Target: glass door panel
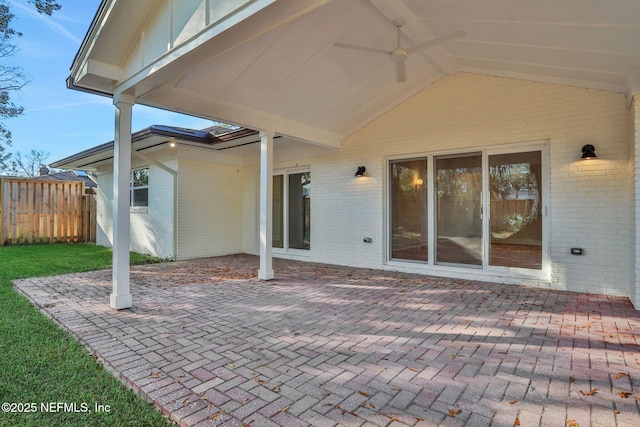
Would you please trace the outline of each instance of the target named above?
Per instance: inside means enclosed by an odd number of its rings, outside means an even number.
[[[284,240],[284,230],[283,226],[284,220],[284,182],[283,175],[274,175],[273,178],[272,213],[273,211],[272,220],[272,247],[277,248],[283,248]]]
[[[289,202],[288,216],[289,248],[310,250],[310,200],[311,180],[309,171],[302,173],[289,174],[289,181],[288,204]]]
[[[493,155],[489,155],[490,207],[490,237],[489,264],[495,266],[542,269],[542,220],[540,209],[542,197],[541,190],[542,167],[540,151]]]
[[[390,163],[391,205],[390,209],[391,221],[391,258],[421,261],[428,261],[428,220],[427,197],[427,158],[411,159],[413,160],[394,161]]]
[[[480,153],[453,156],[443,156],[435,157],[436,196],[436,263],[445,264],[456,264],[482,267],[482,240],[482,157]]]

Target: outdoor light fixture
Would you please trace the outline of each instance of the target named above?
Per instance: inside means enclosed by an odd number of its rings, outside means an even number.
[[[587,144],[582,147],[582,153],[581,160],[586,160],[590,159],[597,158],[596,154],[595,153],[595,148],[592,144]]]
[[[171,148],[175,148],[177,144],[175,138],[173,137],[170,138],[169,147]]]
[[[366,169],[366,167],[364,166],[359,166],[356,173],[355,174],[356,177],[360,177],[364,176]]]

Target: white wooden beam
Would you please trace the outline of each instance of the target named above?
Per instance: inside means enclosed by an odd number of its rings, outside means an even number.
[[[336,133],[315,127],[267,112],[254,110],[244,106],[219,99],[214,100],[202,94],[166,84],[141,96],[136,96],[138,103],[160,108],[166,104],[166,100],[170,98],[173,111],[203,117],[204,111],[210,119],[226,122],[253,129],[273,129],[277,134],[294,138],[312,144],[328,148],[342,148],[343,136]]]
[[[260,215],[260,224],[259,228],[260,232],[260,265],[258,275],[259,279],[264,280],[270,280],[274,278],[274,271],[272,265],[272,208],[273,186],[273,142],[275,134],[273,131],[260,131],[261,145],[259,203]]]
[[[112,308],[123,309],[132,307],[132,297],[130,289],[130,206],[131,136],[132,107],[135,101],[133,97],[126,95],[114,95],[115,116],[114,158],[113,171],[113,262],[112,293],[110,297],[110,304]]]

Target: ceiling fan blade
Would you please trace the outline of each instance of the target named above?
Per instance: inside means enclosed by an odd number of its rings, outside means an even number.
[[[401,82],[406,82],[406,78],[405,61],[394,61],[395,63],[396,81],[400,83]]]
[[[343,43],[337,42],[333,44],[335,47],[351,49],[356,50],[367,51],[376,53],[380,53],[388,55],[392,52],[385,50],[376,48],[354,45]]]
[[[443,35],[421,43],[420,43],[405,49],[409,54],[426,49],[437,46],[444,43],[464,37],[467,34],[461,30],[455,32]]]

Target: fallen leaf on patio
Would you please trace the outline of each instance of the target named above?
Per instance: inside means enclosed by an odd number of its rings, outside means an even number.
[[[519,418],[516,418],[514,422],[514,426],[520,426],[521,424]]]
[[[383,413],[381,414],[386,417],[392,421],[398,421],[398,419],[397,418],[387,414]]]
[[[582,396],[592,396],[596,394],[597,392],[597,388],[594,388],[589,391],[590,392],[585,393],[584,391],[580,390],[579,391]]]
[[[565,422],[567,423],[567,427],[579,427],[578,423],[574,420],[573,419],[569,419]]]
[[[290,406],[288,405],[284,407],[279,411],[282,412],[286,412],[289,408]]]
[[[620,414],[620,411],[616,409],[613,410],[614,414]]]
[[[367,397],[370,395],[367,393],[362,391],[358,391],[359,394],[365,397]]]
[[[513,400],[508,403],[511,405],[515,405],[513,404],[517,403],[517,400]]]
[[[575,378],[573,375],[569,377],[569,379],[570,383],[571,383],[575,382]]]
[[[457,357],[454,355],[450,355],[449,357],[450,359],[454,359]]]
[[[235,364],[231,363],[227,364],[226,366],[234,368],[232,367],[235,367]]]
[[[459,409],[457,410],[453,409],[449,409],[448,413],[450,417],[454,417],[462,412],[463,411]]]
[[[629,377],[629,374],[624,372],[621,372],[617,374],[615,378],[618,379],[622,378],[623,377]]]
[[[418,372],[418,370],[413,368],[409,368],[407,369],[413,372]]]
[[[396,391],[400,391],[402,389],[400,388],[394,387],[390,390]]]
[[[374,409],[376,408],[374,404],[371,402],[369,402],[370,407]]]
[[[627,398],[634,393],[630,392],[625,392],[623,391],[619,393],[619,396],[623,398]]]
[[[281,389],[280,385],[276,385],[273,389],[274,392],[280,392],[281,390]]]
[[[374,305],[378,304],[378,302],[373,302],[372,305]]]
[[[147,377],[150,378],[159,378],[160,376],[160,372],[155,373],[153,372]]]
[[[180,403],[183,405],[187,405],[191,404],[191,402],[189,398],[185,399]]]

